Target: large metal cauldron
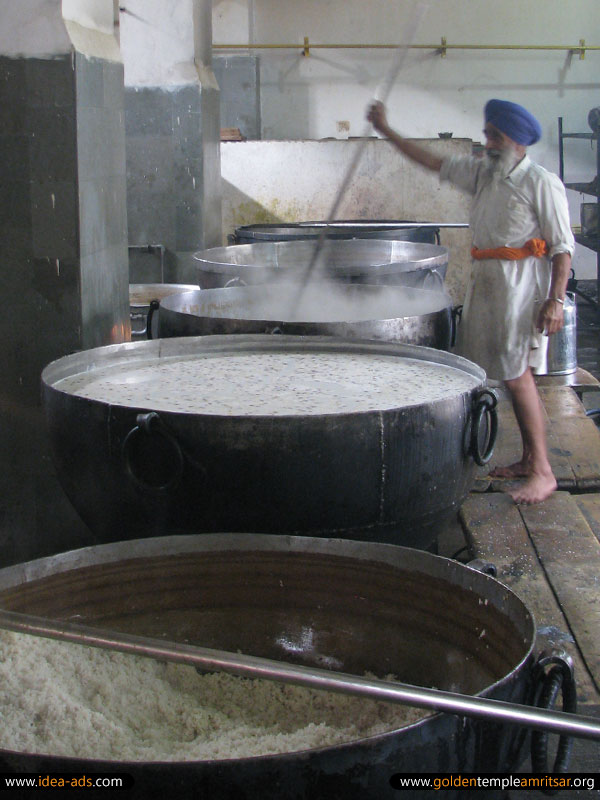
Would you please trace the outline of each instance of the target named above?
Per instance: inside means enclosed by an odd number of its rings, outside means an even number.
[[[353,283],[398,285],[437,289],[443,284],[448,264],[448,250],[438,245],[415,242],[352,239],[348,240],[302,241],[264,242],[213,248],[195,253],[194,257],[197,263],[200,288],[215,288],[238,284],[263,284],[281,280],[305,280],[309,270],[311,280],[322,279]],[[314,258],[318,246],[318,259]]]
[[[92,547],[0,570],[0,608],[108,629],[278,659],[313,667],[330,664],[341,671],[361,675],[367,670],[381,677],[392,672],[400,681],[519,703],[527,702],[532,676],[535,624],[525,605],[503,584],[464,565],[422,552],[381,544],[275,536],[218,534],[214,535],[156,538]],[[336,746],[276,755],[218,761],[140,762],[107,761],[0,750],[0,770],[39,774],[67,772],[78,775],[121,771],[134,777],[135,784],[128,797],[218,798],[222,800],[384,800],[398,797],[388,782],[393,773],[511,772],[519,762],[519,728],[438,713],[398,730]],[[456,792],[419,792],[419,797],[457,797]]]
[[[230,244],[241,244],[265,241],[288,241],[317,239],[323,235],[330,239],[367,239],[396,240],[440,244],[439,227],[435,225],[416,222],[385,220],[337,220],[329,222],[313,221],[294,223],[276,223],[247,225],[236,228]]]
[[[384,342],[340,340],[334,337],[295,337],[262,335],[177,338],[102,347],[64,357],[46,367],[42,375],[44,401],[54,459],[62,486],[87,525],[105,542],[126,536],[223,530],[337,536],[426,547],[438,536],[438,527],[455,514],[473,484],[476,459],[481,464],[491,453],[495,433],[487,437],[488,419],[496,420],[483,370],[465,359],[438,350]],[[386,369],[399,371],[406,360],[412,365],[447,365],[471,387],[435,401],[411,405],[362,406],[360,411],[336,411],[345,384],[336,382],[328,372],[316,377],[318,391],[332,412],[293,412],[273,415],[267,404],[269,391],[288,399],[291,371],[278,377],[263,366],[264,359],[277,362],[300,358],[310,363],[322,356],[348,362],[361,357],[367,370],[383,357]],[[237,373],[250,358],[253,372],[237,387],[228,376],[224,383],[236,410],[228,411],[219,398],[210,413],[189,413],[189,404],[204,396],[212,403],[216,392],[205,383],[220,379],[217,358],[233,364]],[[64,387],[60,380],[75,378],[85,383],[106,380],[126,392],[127,400],[91,399]],[[164,378],[151,378],[180,368],[205,371],[202,381],[184,391],[179,377],[171,380],[173,399],[166,402],[148,400],[149,392],[162,390]],[[352,410],[367,394],[369,379],[350,385]]]
[[[448,350],[452,340],[453,318],[451,301],[445,292],[405,287],[387,287],[363,285],[310,285],[300,293],[297,286],[279,283],[262,286],[234,287],[186,292],[170,296],[161,301],[158,334],[165,337],[244,333],[279,333],[295,335],[330,335],[354,339],[373,339],[401,342]]]

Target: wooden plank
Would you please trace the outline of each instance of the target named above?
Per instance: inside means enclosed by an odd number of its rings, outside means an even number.
[[[574,499],[596,538],[600,541],[600,494],[594,493],[592,494],[587,494],[574,496]]]
[[[573,497],[566,493],[557,492],[543,503],[533,506],[522,506],[518,507],[547,578],[580,649],[586,665],[597,687],[600,687],[600,543],[590,528]]]
[[[503,479],[487,478],[487,473],[496,466],[504,466],[520,460],[522,453],[522,446],[520,432],[507,392],[497,390],[499,398],[498,409],[498,436],[495,450],[489,465],[479,470],[477,474],[479,492],[489,488],[495,492],[504,492],[516,482]],[[559,490],[575,490],[577,486],[577,477],[572,465],[572,453],[563,446],[563,440],[555,429],[555,422],[546,414],[547,436],[550,462],[557,481]],[[582,466],[582,471],[588,480],[589,488],[595,488],[596,477]],[[577,398],[569,387],[562,387],[578,402]],[[598,487],[600,489],[600,464],[597,475]],[[485,487],[482,482],[487,480]]]
[[[220,137],[221,141],[246,141],[246,138],[242,134],[239,128],[220,128]]]
[[[562,491],[600,491],[600,431],[592,419],[586,416],[584,406],[571,387],[567,386],[539,387],[546,418],[548,447],[550,462],[558,484],[558,489]],[[495,466],[513,463],[521,458],[521,439],[517,423],[507,393],[502,389],[498,394],[498,437],[494,454],[488,466],[478,469],[476,491],[505,491],[515,484],[505,479],[489,479],[486,474]]]
[[[489,493],[485,495],[470,495],[462,506],[460,514],[473,555],[495,564],[498,571],[498,579],[513,589],[532,610],[539,626],[554,626],[557,630],[557,638],[568,640],[571,636],[541,567],[518,508],[509,496],[503,493]]]
[[[557,442],[560,453],[566,455],[575,477],[576,489],[582,491],[600,489],[600,432],[592,419],[586,417],[585,408],[570,387],[555,387],[553,388],[540,388],[540,395],[548,416],[550,429]]]
[[[523,601],[534,615],[537,627],[536,647],[538,652],[553,646],[567,651],[574,660],[577,676],[579,698],[581,702],[599,702],[600,695],[571,631],[567,620],[558,604],[552,587],[549,583],[519,509],[508,495],[502,493],[470,494],[461,508],[460,518],[465,530],[465,535],[475,557],[494,563],[498,571],[498,579],[511,588]]]
[[[540,376],[535,376],[536,383],[538,387],[547,386],[570,386],[578,393],[600,389],[600,381],[588,371],[578,366],[575,372],[562,376],[552,376],[548,375]]]

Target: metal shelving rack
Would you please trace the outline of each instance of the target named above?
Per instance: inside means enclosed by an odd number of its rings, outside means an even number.
[[[587,133],[564,133],[563,128],[563,118],[559,116],[558,121],[559,147],[559,175],[566,188],[596,197],[598,209],[598,223],[595,233],[586,235],[582,233],[576,233],[575,238],[578,243],[596,252],[597,267],[596,280],[596,295],[595,299],[573,287],[575,292],[585,300],[600,310],[600,148],[598,144],[598,131]],[[596,142],[596,177],[589,183],[564,183],[564,159],[563,142],[566,138],[587,140]]]

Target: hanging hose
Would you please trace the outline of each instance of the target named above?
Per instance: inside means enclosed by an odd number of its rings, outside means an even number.
[[[541,657],[538,665],[539,675],[539,683],[535,705],[541,708],[553,709],[560,691],[562,690],[562,711],[569,713],[577,713],[577,698],[576,687],[571,662],[562,658],[545,659]],[[548,773],[548,732],[537,730],[531,733],[531,749],[532,771],[536,773]],[[562,734],[559,738],[553,769],[554,774],[562,774],[568,771],[573,744],[573,738]],[[541,791],[549,796],[555,794],[559,789],[545,788]],[[553,663],[548,672],[544,674],[544,667],[549,663]]]

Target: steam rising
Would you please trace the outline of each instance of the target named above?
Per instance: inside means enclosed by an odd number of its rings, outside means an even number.
[[[443,289],[438,291],[405,287],[350,285],[330,282],[310,283],[301,293],[295,284],[269,284],[258,287],[212,290],[210,301],[204,301],[203,292],[195,292],[172,299],[176,305],[165,302],[166,306],[190,315],[237,319],[291,322],[352,322],[393,319],[420,316],[435,313],[449,306],[451,302]]]

